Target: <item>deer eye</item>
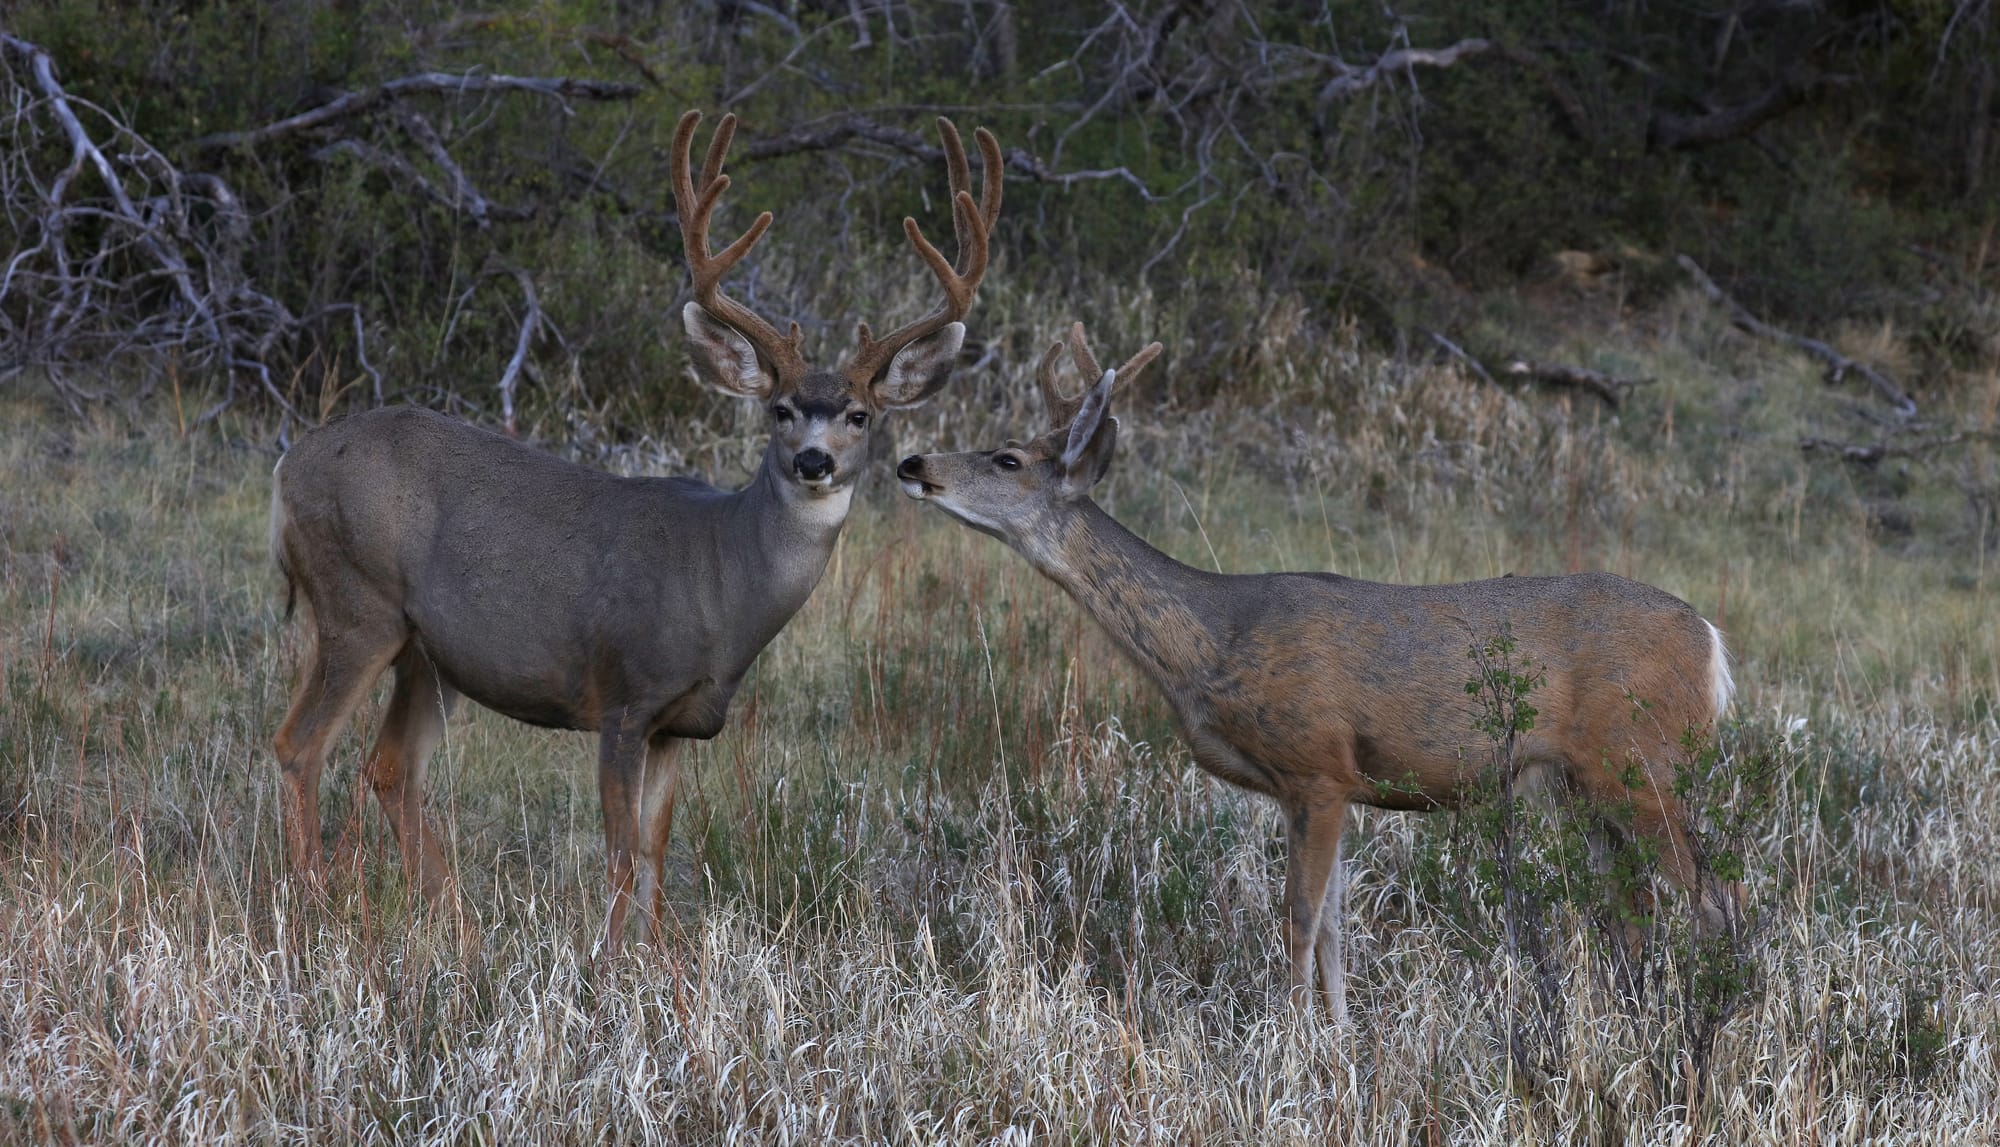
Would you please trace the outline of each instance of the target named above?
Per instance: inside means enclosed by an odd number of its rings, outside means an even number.
[[[869,414],[864,411],[855,411],[848,414],[847,420],[850,425],[858,429],[866,427],[869,421]]]
[[[770,413],[773,419],[779,422],[788,422],[794,417],[793,412],[789,407],[781,404],[774,404],[770,409]]]
[[[1003,470],[1013,471],[1020,469],[1021,461],[1018,456],[1011,454],[1001,454],[996,456],[994,460],[996,465]]]

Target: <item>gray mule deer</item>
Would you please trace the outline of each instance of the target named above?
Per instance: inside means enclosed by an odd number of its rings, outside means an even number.
[[[295,867],[317,873],[322,857],[316,786],[332,740],[384,670],[393,667],[396,685],[365,772],[394,831],[410,881],[432,900],[445,894],[449,869],[438,837],[422,812],[421,775],[458,694],[522,722],[599,733],[599,781],[611,888],[606,948],[619,947],[629,900],[636,898],[658,939],[662,871],[682,741],[717,736],[737,687],[756,656],[809,598],[833,551],[877,415],[922,401],[946,383],[964,337],[963,319],[988,265],[988,240],[1001,204],[1001,155],[990,132],[976,133],[985,164],[981,200],[973,200],[965,151],[953,126],[941,118],[959,260],[950,264],[907,218],[905,232],[944,290],[935,310],[878,340],[862,323],[857,351],[838,372],[812,369],[802,357],[797,323],[785,335],[719,290],[721,278],[769,228],[768,212],[718,255],[708,249],[708,222],[729,180],[721,171],[735,118],[721,119],[696,185],[689,166],[699,112],[681,118],[673,145],[673,188],[695,295],[681,313],[698,375],[711,387],[766,403],[772,432],[760,467],[747,487],[728,493],[691,478],[621,478],[569,463],[503,436],[418,408],[377,409],[316,430],[285,455],[274,475],[270,545],[292,593],[308,603],[314,648],[275,743],[283,773],[285,826]]]
[[[1336,1019],[1345,1019],[1339,846],[1349,803],[1404,809],[1435,809],[1461,798],[1475,774],[1466,764],[1489,756],[1466,696],[1472,642],[1511,631],[1518,659],[1545,671],[1545,684],[1533,695],[1540,717],[1518,747],[1521,765],[1555,769],[1590,799],[1634,806],[1631,830],[1658,843],[1668,876],[1694,892],[1706,922],[1722,923],[1742,889],[1701,879],[1686,840],[1687,814],[1674,794],[1674,766],[1686,731],[1704,735],[1725,712],[1733,690],[1722,635],[1685,603],[1659,589],[1607,574],[1509,578],[1436,586],[1385,585],[1321,572],[1227,576],[1184,566],[1123,528],[1088,497],[1111,464],[1118,428],[1110,403],[1159,351],[1157,342],[1101,377],[1078,324],[1068,350],[1092,388],[1082,396],[1065,395],[1056,380],[1060,343],[1043,358],[1039,382],[1052,418],[1050,430],[998,450],[907,457],[896,471],[906,492],[1010,546],[1077,600],[1167,696],[1198,765],[1227,782],[1274,798],[1284,810],[1289,843],[1285,904],[1293,997],[1307,1002],[1317,950],[1321,988]]]

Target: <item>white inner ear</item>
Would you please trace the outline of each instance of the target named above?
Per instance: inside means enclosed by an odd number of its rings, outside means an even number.
[[[729,390],[736,393],[751,393],[761,389],[768,384],[753,346],[735,329],[715,318],[696,302],[690,302],[682,309],[684,327],[690,339],[703,349],[714,365],[723,375],[720,381]]]
[[[1110,391],[1115,383],[1115,370],[1107,370],[1098,383],[1086,397],[1069,429],[1062,460],[1066,470],[1074,469],[1083,456],[1103,420],[1108,406]]]
[[[949,371],[963,345],[966,329],[962,323],[952,322],[931,335],[918,340],[895,355],[875,389],[884,401],[893,404],[914,401],[921,397],[942,371]]]
[[[1084,433],[1084,422],[1081,414],[1072,424],[1062,458],[1065,470],[1074,470],[1088,445],[1089,439],[1088,434]],[[1091,432],[1094,432],[1096,419],[1092,419]]]

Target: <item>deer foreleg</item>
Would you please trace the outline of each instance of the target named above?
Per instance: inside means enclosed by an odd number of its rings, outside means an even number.
[[[648,748],[641,791],[637,843],[636,899],[647,924],[649,940],[657,947],[663,943],[663,893],[664,867],[672,822],[679,769],[684,741],[679,738],[656,737]]]
[[[634,862],[639,840],[638,810],[636,806],[646,749],[645,741],[624,713],[609,714],[600,734],[599,786],[606,841],[607,874],[610,891],[604,947],[606,955],[615,955],[622,947],[626,914],[632,898]]]

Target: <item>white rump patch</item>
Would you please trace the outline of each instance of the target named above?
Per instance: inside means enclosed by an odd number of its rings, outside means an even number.
[[[282,538],[288,515],[283,503],[281,470],[285,457],[281,455],[273,470],[272,483],[272,493],[269,524],[269,540],[270,552],[273,562],[282,568],[284,564]]]
[[[1704,621],[1711,636],[1710,679],[1715,721],[1719,724],[1725,716],[1735,691],[1735,685],[1729,663],[1729,656],[1723,636],[1714,624]]]

